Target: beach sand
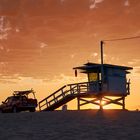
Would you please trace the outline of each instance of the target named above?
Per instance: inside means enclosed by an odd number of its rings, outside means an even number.
[[[43,112],[27,113],[29,112],[15,113],[14,114],[10,113],[0,114],[0,140],[140,140],[140,112],[136,111],[131,111],[105,110],[102,112],[95,110],[86,110],[82,111],[61,111],[47,112]]]

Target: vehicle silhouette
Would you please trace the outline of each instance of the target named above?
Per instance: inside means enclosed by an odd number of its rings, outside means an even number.
[[[31,89],[32,90],[22,91],[14,91],[13,96],[8,97],[0,106],[0,112],[7,113],[5,112],[10,113],[14,113],[18,112],[25,111],[35,112],[37,105],[37,100],[35,96],[35,92]],[[28,96],[30,95],[32,94],[33,97],[31,98]]]

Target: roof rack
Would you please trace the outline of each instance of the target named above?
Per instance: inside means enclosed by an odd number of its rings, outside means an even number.
[[[13,95],[17,95],[18,96],[23,95],[27,95],[31,93],[34,93],[34,90],[32,88],[31,90],[21,91],[14,91]]]

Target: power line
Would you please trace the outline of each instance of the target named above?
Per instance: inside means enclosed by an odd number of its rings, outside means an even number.
[[[121,38],[111,39],[103,40],[103,42],[107,42],[118,41],[128,40],[135,39],[139,39],[140,37],[140,36],[132,36],[134,37],[129,37]]]

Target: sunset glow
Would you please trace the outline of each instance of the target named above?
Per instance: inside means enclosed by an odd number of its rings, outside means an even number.
[[[33,88],[35,90],[38,101],[46,97],[62,86],[67,84],[87,81],[86,75],[78,73],[78,78],[75,77],[72,68],[83,64],[87,62],[91,62],[100,63],[100,41],[103,40],[128,37],[136,36],[140,36],[140,4],[139,0],[60,0],[0,0],[0,86],[0,101],[4,101],[7,96],[11,95],[14,90],[24,90]],[[111,42],[106,42],[104,48],[105,51],[104,58],[105,63],[115,64],[120,65],[131,66],[134,68],[129,75],[127,79],[131,79],[131,92],[126,101],[126,108],[131,110],[140,109],[140,102],[139,104],[140,96],[140,40],[138,37],[137,39]],[[68,104],[68,109],[76,109],[76,101],[73,101]],[[106,110],[115,106],[105,106]],[[93,108],[92,104],[89,108]],[[88,109],[88,106],[84,107]],[[103,100],[102,104],[104,104]]]

